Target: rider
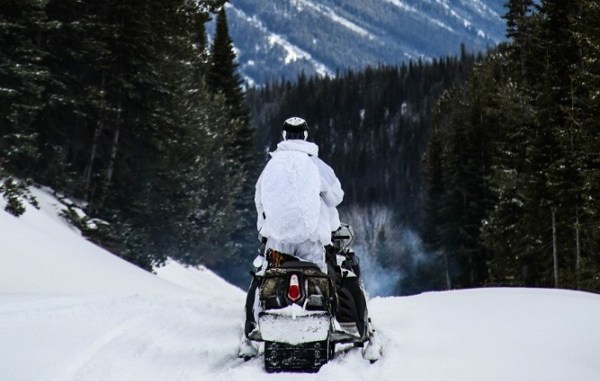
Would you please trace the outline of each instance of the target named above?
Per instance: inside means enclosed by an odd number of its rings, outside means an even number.
[[[332,233],[332,245],[326,246],[327,257],[327,261],[329,268],[329,273],[335,285],[338,301],[336,316],[337,321],[346,329],[350,331],[356,330],[359,335],[363,336],[367,328],[368,320],[368,314],[365,293],[360,280],[360,269],[358,257],[350,248],[354,233],[352,227],[347,224],[341,224],[340,228]]]
[[[278,143],[277,148],[271,155],[271,159],[261,174],[256,185],[255,201],[257,212],[257,226],[259,234],[265,246],[265,254],[277,254],[290,255],[302,260],[313,262],[319,266],[323,272],[328,273],[325,258],[325,246],[331,246],[331,234],[340,228],[340,221],[336,207],[342,202],[344,194],[341,185],[332,168],[318,157],[318,146],[306,140],[308,136],[308,126],[304,118],[292,117],[283,122],[282,133],[282,141]],[[245,336],[249,336],[255,326],[255,305],[257,283],[253,281],[248,292],[246,304],[246,313]],[[297,177],[299,181],[291,180],[285,177]],[[313,223],[304,223],[313,219]],[[265,265],[260,269],[265,270]]]
[[[308,134],[308,125],[304,119],[292,116],[283,123],[282,134],[283,140],[277,145],[277,149],[271,153],[272,158],[261,174],[256,185],[255,201],[257,212],[257,226],[260,236],[266,238],[266,250],[292,255],[302,260],[313,262],[320,266],[323,272],[327,272],[324,247],[331,244],[331,232],[336,231],[341,225],[336,207],[342,202],[344,194],[341,185],[332,168],[318,157],[318,146],[314,143],[306,141]],[[299,177],[299,182],[288,177]],[[312,223],[306,222],[312,219]]]

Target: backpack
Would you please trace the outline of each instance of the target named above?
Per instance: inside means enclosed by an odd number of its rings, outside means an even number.
[[[321,178],[317,166],[307,153],[296,151],[277,151],[272,153],[272,157],[267,164],[262,174],[261,197],[271,237],[285,243],[297,244],[308,240],[318,228],[321,202],[320,197],[320,190]]]

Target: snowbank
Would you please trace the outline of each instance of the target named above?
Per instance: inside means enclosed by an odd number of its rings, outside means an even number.
[[[194,267],[192,266],[185,266],[173,260],[169,259],[164,266],[156,267],[153,271],[161,278],[167,280],[184,288],[207,295],[223,297],[234,295],[238,296],[243,292],[238,288],[230,284],[210,270],[203,266]]]
[[[30,188],[40,205],[40,211],[28,205],[26,213],[18,218],[4,212],[4,200],[0,200],[0,235],[1,239],[0,254],[0,294],[99,294],[122,295],[176,294],[187,291],[160,279],[153,275],[115,256],[84,239],[78,230],[66,223],[59,214],[64,207],[45,189]]]

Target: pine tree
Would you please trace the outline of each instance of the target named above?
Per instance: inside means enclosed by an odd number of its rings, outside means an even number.
[[[422,237],[428,251],[432,253],[437,253],[436,262],[441,272],[436,275],[445,278],[445,282],[441,282],[447,290],[452,288],[452,281],[449,275],[448,262],[447,254],[444,250],[440,230],[442,223],[441,209],[443,205],[443,197],[445,190],[442,156],[443,148],[441,134],[438,129],[433,127],[427,148],[426,159],[424,167],[425,177],[425,187],[426,195],[424,203],[424,215],[423,226],[421,229]],[[432,123],[435,126],[440,125],[439,116],[434,114],[434,119]]]
[[[245,103],[245,97],[242,87],[242,81],[237,71],[236,56],[233,47],[233,43],[229,35],[225,8],[223,5],[217,14],[215,36],[211,47],[209,65],[206,76],[206,82],[209,89],[215,94],[221,94],[230,110],[231,115],[236,120],[232,121],[235,132],[233,141],[227,147],[232,159],[238,161],[242,170],[253,167],[254,132],[249,123],[249,111]]]
[[[166,256],[191,257],[190,250],[195,244],[192,239],[196,233],[190,218],[199,202],[203,202],[200,191],[189,188],[198,181],[192,181],[192,168],[203,169],[194,163],[205,161],[212,154],[199,143],[207,137],[205,116],[213,105],[198,101],[206,91],[198,87],[193,70],[188,64],[198,52],[192,45],[193,27],[197,25],[198,9],[194,10],[192,3],[187,3],[186,13],[179,10],[183,2],[175,0],[121,4],[120,20],[126,15],[126,22],[116,20],[124,36],[113,46],[123,61],[111,67],[116,78],[114,103],[116,112],[112,125],[105,167],[104,183],[111,190],[103,207],[105,213],[118,209],[123,220],[130,221],[136,234],[127,239],[132,243],[125,248],[127,253],[136,254],[141,252],[152,261],[162,261]],[[227,208],[227,197],[212,201],[210,208]],[[132,79],[122,76],[135,66],[137,73]],[[188,81],[196,85],[192,88],[186,85]],[[115,151],[119,152],[118,158],[112,155]],[[210,190],[217,189],[215,184]]]
[[[106,69],[113,58],[110,51],[108,41],[116,29],[101,15],[109,9],[98,4],[87,1],[64,0],[66,1],[49,0],[46,4],[46,12],[49,23],[54,26],[44,35],[43,44],[48,53],[44,60],[44,64],[52,75],[53,79],[44,92],[44,97],[47,101],[36,122],[36,127],[40,134],[40,159],[36,163],[36,171],[40,174],[39,181],[51,186],[58,190],[86,200],[91,199],[93,181],[98,175],[98,160],[103,154],[101,142],[106,126],[106,120],[112,112],[107,96],[107,81]]]
[[[210,66],[206,77],[209,88],[215,93],[223,93],[226,100],[227,105],[234,109],[236,116],[246,118],[247,114],[242,107],[244,103],[244,96],[241,87],[242,81],[237,71],[236,56],[233,47],[233,43],[229,35],[225,7],[222,7],[217,14],[215,34],[210,55]]]
[[[231,117],[227,129],[231,130],[228,139],[224,141],[224,153],[231,163],[232,172],[230,176],[234,177],[238,176],[241,180],[239,185],[241,192],[237,194],[235,208],[241,211],[236,221],[237,225],[229,232],[232,244],[239,250],[247,252],[253,252],[247,249],[257,241],[253,232],[254,218],[254,181],[258,176],[259,167],[256,152],[255,131],[250,122],[250,114],[245,101],[245,94],[242,88],[242,81],[237,71],[236,57],[232,41],[229,35],[225,6],[221,6],[217,14],[215,34],[210,51],[209,64],[206,75],[206,83],[208,88],[218,99],[222,99]]]
[[[531,97],[514,83],[498,84],[497,92],[493,95],[497,101],[497,117],[495,127],[498,131],[495,154],[492,160],[491,188],[496,200],[495,205],[486,218],[482,233],[485,246],[494,253],[490,263],[490,282],[494,284],[515,285],[525,285],[524,275],[527,271],[529,265],[525,262],[527,245],[524,239],[526,235],[522,233],[527,227],[524,221],[524,211],[525,201],[523,191],[525,187],[524,169],[527,158],[527,148],[531,142],[531,133],[534,129],[535,119]]]
[[[579,191],[581,202],[575,214],[575,238],[580,240],[575,243],[576,256],[575,261],[576,280],[578,288],[600,291],[600,285],[595,276],[600,268],[600,259],[595,254],[600,246],[600,235],[595,227],[599,219],[600,181],[600,156],[597,148],[600,144],[598,113],[600,109],[600,99],[597,92],[600,85],[600,29],[596,21],[600,15],[600,5],[596,2],[579,1],[580,10],[572,16],[574,37],[581,52],[581,63],[573,77],[571,93],[571,105],[568,109],[568,124],[572,129],[576,139],[577,164],[582,177]]]
[[[541,38],[548,44],[546,57],[547,63],[544,68],[538,102],[540,124],[546,126],[548,138],[555,147],[550,148],[554,157],[548,162],[547,175],[548,186],[552,202],[551,206],[555,219],[555,229],[557,236],[558,247],[552,247],[558,254],[558,263],[552,264],[568,274],[572,272],[575,266],[573,253],[575,249],[574,230],[574,221],[578,219],[578,215],[581,208],[581,198],[582,178],[580,174],[581,165],[578,158],[581,157],[581,135],[577,126],[569,121],[567,114],[572,105],[573,94],[572,78],[581,61],[581,55],[573,36],[571,18],[580,12],[575,1],[564,1],[562,2],[542,2],[541,12],[543,17]],[[573,286],[573,279],[569,277],[562,282]],[[559,279],[555,279],[555,284],[559,283]]]
[[[0,192],[8,201],[6,209],[14,215],[21,215],[25,209],[21,201],[21,197],[30,198],[26,189],[29,179],[33,174],[32,164],[38,159],[37,141],[38,134],[32,125],[43,104],[42,93],[49,80],[48,73],[41,64],[45,52],[39,44],[40,39],[47,27],[42,1],[36,0],[25,1],[4,1],[0,6],[0,44],[2,51],[0,58]]]
[[[503,18],[507,21],[507,31],[506,36],[512,41],[507,50],[516,69],[516,76],[524,81],[528,81],[530,77],[536,70],[534,65],[535,39],[533,34],[535,26],[532,17],[535,13],[535,8],[533,0],[510,0],[506,3],[507,11]]]

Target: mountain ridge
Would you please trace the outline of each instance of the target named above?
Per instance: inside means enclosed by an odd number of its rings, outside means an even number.
[[[260,85],[270,81],[283,79],[294,80],[301,72],[307,75],[332,76],[337,72],[379,65],[396,65],[411,60],[429,60],[440,57],[460,54],[463,44],[466,51],[484,51],[505,40],[505,30],[503,0],[371,0],[367,2],[359,0],[323,0],[318,2],[311,0],[284,0],[266,3],[259,0],[235,0],[227,4],[229,29],[238,57],[239,71],[249,85]]]

